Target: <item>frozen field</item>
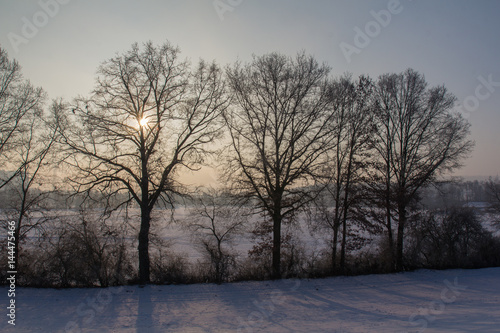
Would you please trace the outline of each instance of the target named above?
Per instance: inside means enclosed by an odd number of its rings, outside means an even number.
[[[16,293],[16,327],[7,324],[7,317],[4,313],[0,332],[225,332],[446,332],[500,332],[500,267],[476,270],[422,271],[398,274],[332,278],[313,280],[291,280],[260,282],[246,282],[222,285],[150,286],[143,287],[130,286],[101,289],[68,289],[64,290],[19,288]],[[2,308],[6,314],[7,288],[1,287]]]

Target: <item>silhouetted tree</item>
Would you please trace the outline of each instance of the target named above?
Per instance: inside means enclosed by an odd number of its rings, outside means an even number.
[[[499,214],[500,214],[500,180],[497,176],[495,179],[491,178],[486,182],[486,193],[491,204],[493,209]],[[497,215],[496,222],[497,225],[500,225],[500,217]]]
[[[59,104],[55,101],[51,107],[52,112],[31,112],[25,115],[23,121],[23,134],[17,138],[15,153],[10,156],[19,167],[9,184],[4,188],[9,194],[10,212],[9,220],[16,221],[14,232],[14,242],[15,262],[18,263],[20,242],[30,231],[41,226],[46,220],[42,213],[46,211],[43,203],[54,190],[55,186],[53,181],[48,179],[48,169],[55,161],[48,156],[52,151],[57,138],[58,123],[55,117]]]
[[[410,250],[414,267],[452,268],[461,267],[487,266],[498,262],[498,252],[492,251],[498,249],[498,243],[489,231],[484,228],[475,210],[469,207],[453,207],[442,211],[428,211],[415,221],[409,223],[409,232]]]
[[[221,283],[227,278],[230,267],[234,265],[235,258],[236,256],[230,247],[231,243],[235,236],[243,231],[249,215],[248,208],[238,204],[230,193],[220,189],[208,189],[201,194],[195,201],[195,205],[190,210],[187,222],[189,223],[188,227],[195,232],[197,240],[201,245],[203,252],[208,255],[213,272],[213,276],[216,283]]]
[[[491,201],[494,208],[499,212],[500,212],[500,180],[498,177],[495,179],[491,178],[486,182],[486,190],[490,200]]]
[[[0,171],[6,174],[0,174],[0,189],[16,177],[25,163],[31,162],[31,160],[22,161],[18,159],[17,150],[23,144],[19,141],[30,131],[30,119],[26,119],[35,116],[41,113],[43,103],[45,98],[45,94],[41,88],[33,87],[28,81],[23,78],[21,71],[21,66],[14,60],[9,60],[8,56],[5,50],[0,47]]]
[[[471,151],[473,144],[468,138],[470,124],[461,115],[451,112],[456,99],[444,86],[429,88],[423,75],[413,70],[409,69],[401,74],[387,74],[380,76],[375,86],[375,100],[373,109],[377,131],[374,136],[374,148],[377,156],[375,164],[375,184],[380,185],[378,194],[386,210],[386,226],[389,236],[391,251],[395,259],[395,268],[399,270],[403,269],[403,243],[405,226],[407,221],[407,211],[411,203],[415,201],[419,190],[442,174],[458,168],[463,160]],[[392,238],[393,229],[392,221],[393,211],[396,218],[397,234],[395,253]]]
[[[221,124],[218,120],[221,112],[227,105],[221,71],[215,63],[200,62],[191,73],[189,63],[179,60],[179,50],[167,43],[155,47],[150,41],[141,48],[136,44],[128,51],[105,62],[99,67],[96,86],[90,99],[79,99],[66,118],[62,138],[67,153],[66,162],[80,172],[72,180],[79,190],[91,194],[94,188],[103,187],[110,196],[124,192],[129,193],[130,199],[139,205],[141,212],[138,252],[139,256],[139,281],[147,284],[150,280],[149,239],[152,210],[158,202],[170,202],[169,194],[176,192],[175,175],[182,167],[192,169],[200,165],[207,150],[207,144],[212,143],[220,134]]]
[[[283,220],[292,218],[296,213],[316,196],[316,191],[307,186],[314,185],[316,177],[323,171],[325,164],[325,152],[332,145],[332,134],[328,125],[332,116],[327,77],[330,69],[325,65],[321,65],[312,57],[300,53],[293,59],[279,54],[273,53],[259,57],[255,56],[252,62],[245,65],[237,64],[227,70],[228,83],[233,93],[233,104],[224,115],[230,137],[233,155],[229,159],[229,174],[235,182],[235,186],[244,191],[249,198],[253,198],[258,202],[258,206],[270,216],[273,226],[272,277],[281,278],[281,228]]]
[[[327,188],[333,200],[333,209],[331,213],[333,216],[322,219],[333,232],[332,243],[332,268],[335,272],[339,229],[342,225],[341,256],[340,261],[341,271],[345,269],[346,242],[347,232],[347,222],[350,209],[358,195],[353,190],[354,183],[359,182],[364,166],[364,161],[369,148],[369,139],[373,128],[370,109],[370,102],[372,86],[371,80],[366,77],[360,77],[356,82],[349,76],[344,76],[332,83],[331,88],[332,108],[333,116],[330,124],[332,133],[335,133],[334,144],[329,154],[331,153],[330,184]]]
[[[40,210],[42,201],[46,196],[47,187],[43,187],[40,175],[41,171],[48,163],[46,158],[54,143],[58,125],[49,112],[43,112],[45,94],[41,88],[36,88],[23,78],[20,65],[14,60],[9,60],[6,52],[0,48],[0,173],[0,187],[8,199],[3,203],[11,209],[1,212],[10,221],[15,221],[13,233],[14,255],[16,266],[19,261],[20,242],[29,231],[39,226],[44,222],[44,218],[39,216],[33,217],[35,211]]]

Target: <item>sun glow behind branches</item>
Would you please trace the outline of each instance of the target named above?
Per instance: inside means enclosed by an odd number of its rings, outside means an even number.
[[[140,126],[143,127],[147,126],[148,122],[147,118],[142,118],[139,122]]]

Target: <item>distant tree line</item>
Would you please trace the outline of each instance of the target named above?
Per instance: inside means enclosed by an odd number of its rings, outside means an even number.
[[[179,49],[167,43],[158,46],[148,41],[102,63],[97,72],[95,88],[89,96],[68,101],[54,100],[47,106],[45,93],[22,77],[20,66],[0,48],[0,196],[6,199],[1,208],[3,226],[15,219],[16,253],[20,274],[47,281],[54,285],[78,285],[165,282],[214,281],[219,283],[240,278],[274,278],[356,273],[365,270],[398,271],[418,267],[460,266],[460,258],[468,258],[467,266],[498,264],[498,256],[481,247],[486,238],[493,249],[499,242],[485,230],[474,208],[431,206],[425,203],[430,193],[442,194],[444,177],[460,167],[473,148],[469,124],[454,108],[456,98],[443,86],[430,87],[422,74],[410,69],[398,74],[383,74],[375,80],[365,75],[355,78],[348,74],[334,79],[329,66],[302,52],[293,57],[275,53],[254,57],[247,63],[238,62],[225,68],[202,60],[194,65],[181,58]],[[189,272],[186,259],[167,252],[168,246],[158,235],[164,223],[154,214],[178,207],[184,202],[189,213],[182,221],[207,260],[203,272]],[[209,164],[220,172],[220,182],[212,189],[193,189],[179,182],[179,173],[199,170]],[[306,223],[308,230],[328,243],[326,253],[312,253],[300,241]],[[244,264],[239,264],[232,245],[244,234],[251,234],[255,243]],[[498,178],[480,185],[492,211],[500,206]],[[376,236],[379,240],[377,254],[359,254],[360,249]],[[131,208],[140,211],[139,217],[129,213]],[[137,256],[130,252],[131,245],[137,246]],[[63,197],[67,204],[55,203]]]

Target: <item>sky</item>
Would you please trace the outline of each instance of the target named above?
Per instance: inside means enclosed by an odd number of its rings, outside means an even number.
[[[457,108],[471,123],[472,138],[476,143],[474,153],[454,175],[467,177],[494,176],[500,175],[500,136],[497,129],[500,124],[500,0],[468,0],[380,0],[366,1],[330,0],[138,0],[42,0],[36,1],[0,0],[0,46],[22,65],[24,76],[35,85],[44,88],[50,98],[63,98],[69,100],[79,95],[88,95],[94,86],[96,70],[100,63],[129,49],[133,43],[153,42],[159,44],[168,41],[181,49],[183,56],[194,63],[200,59],[215,60],[223,66],[239,60],[244,62],[250,60],[253,54],[260,55],[275,51],[292,56],[303,50],[331,66],[333,75],[338,76],[348,72],[355,76],[365,74],[375,78],[384,73],[399,73],[410,67],[423,73],[431,86],[444,84],[457,98]]]

